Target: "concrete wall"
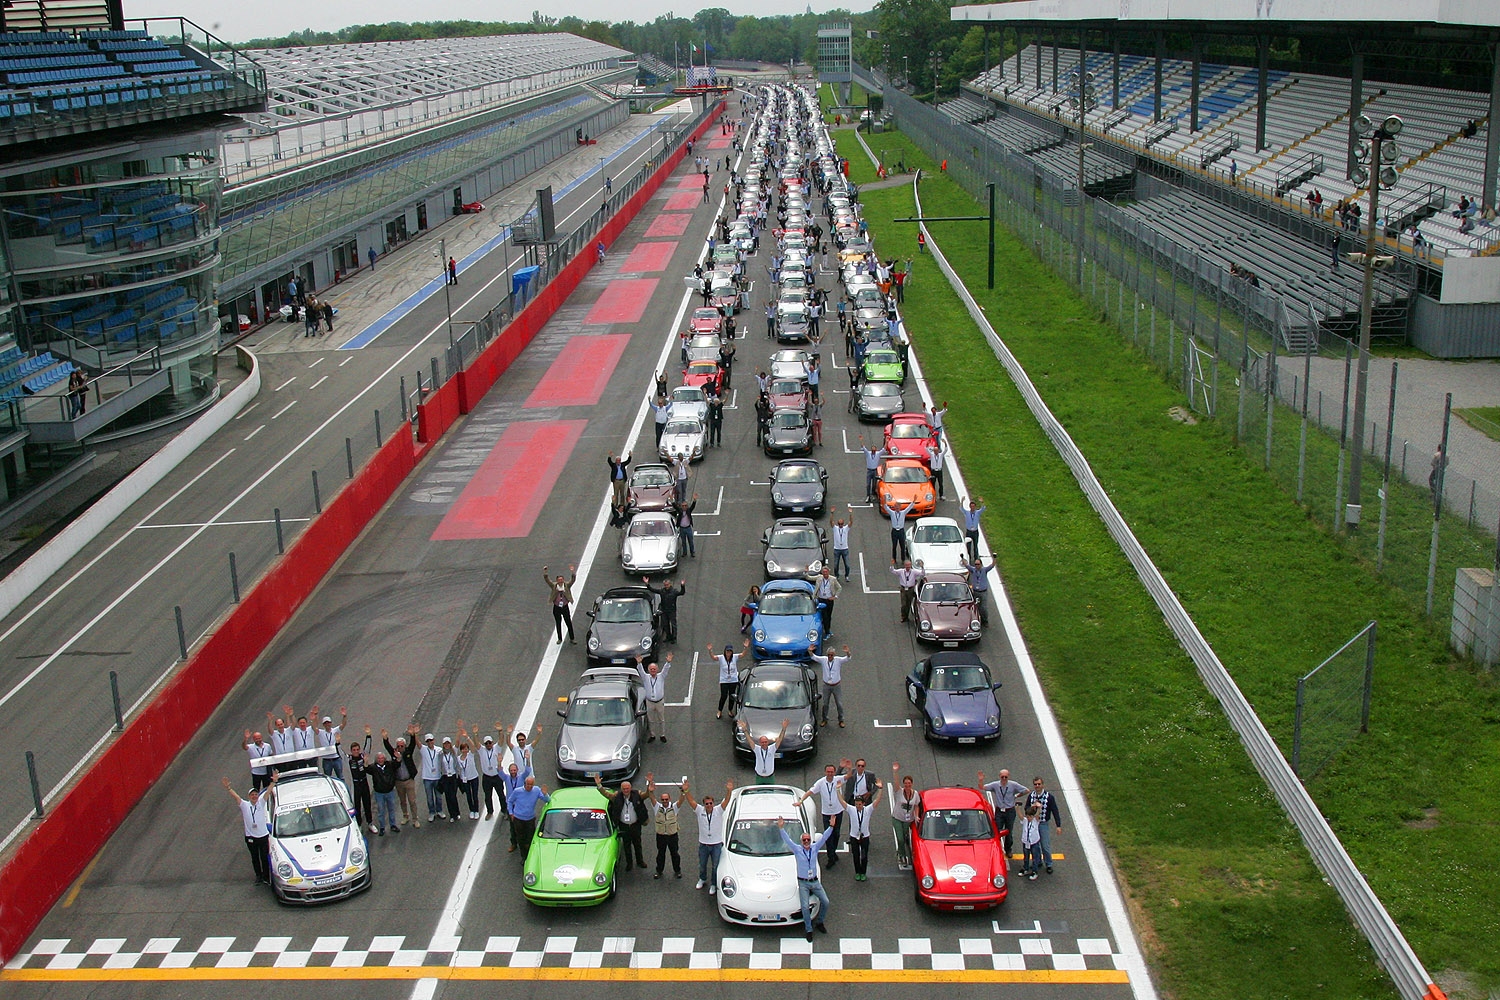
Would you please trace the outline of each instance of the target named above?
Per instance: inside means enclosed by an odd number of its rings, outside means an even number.
[[[1500,302],[1500,258],[1488,257],[1450,257],[1444,261],[1440,302],[1447,305]]]

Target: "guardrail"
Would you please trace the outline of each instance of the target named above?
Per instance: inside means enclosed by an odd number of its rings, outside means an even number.
[[[1445,1000],[1445,993],[1436,986],[1406,939],[1350,857],[1256,713],[1116,507],[1063,425],[1052,413],[1016,357],[1009,350],[943,254],[932,233],[922,224],[929,252],[979,328],[1026,403],[1162,613],[1170,629],[1194,663],[1201,680],[1219,702],[1255,766],[1298,831],[1311,854],[1406,1000]],[[922,215],[920,192],[913,182],[918,217]]]

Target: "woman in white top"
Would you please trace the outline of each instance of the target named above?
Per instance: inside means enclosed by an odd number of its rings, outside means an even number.
[[[716,719],[721,719],[727,702],[733,715],[739,680],[738,660],[742,654],[734,651],[731,645],[725,644],[722,653],[716,653],[710,643],[707,647],[710,656],[719,664],[719,679],[720,691],[716,715]],[[748,650],[751,641],[747,638],[743,644],[743,649]]]
[[[478,757],[471,749],[470,743],[463,737],[463,728],[460,722],[460,729],[457,777],[464,793],[469,812],[469,819],[474,820],[479,819],[479,794],[480,786]]]
[[[898,869],[909,870],[913,868],[911,837],[911,826],[914,821],[915,809],[920,805],[920,794],[914,789],[912,779],[909,775],[903,778],[899,774],[899,763],[893,763],[893,793],[890,800],[893,827],[897,844]]]
[[[867,881],[866,872],[868,863],[871,823],[875,807],[883,791],[883,784],[876,778],[874,795],[865,794],[857,795],[852,804],[844,799],[841,781],[837,790],[838,801],[843,805],[848,826],[848,840],[856,881]]]

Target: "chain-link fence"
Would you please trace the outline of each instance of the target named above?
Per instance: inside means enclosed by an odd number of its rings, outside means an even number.
[[[1373,670],[1376,648],[1377,623],[1372,621],[1338,650],[1297,682],[1291,764],[1292,768],[1303,781],[1311,779],[1350,741],[1367,730],[1371,705]]]
[[[1183,393],[1183,404],[1201,417],[1215,419],[1324,525],[1342,532],[1353,434],[1348,422],[1354,390],[1343,391],[1349,341],[1329,331],[1358,303],[1340,301],[1335,290],[1326,299],[1290,299],[1249,280],[1218,256],[1180,244],[1129,211],[1129,198],[1116,202],[1081,191],[1076,179],[1011,150],[992,135],[956,123],[943,113],[887,86],[885,96],[901,130],[947,164],[947,172],[970,194],[983,200],[989,182],[997,186],[996,219],[1072,285]],[[1361,483],[1365,527],[1347,534],[1350,544],[1390,581],[1446,619],[1457,567],[1492,565],[1500,502],[1497,487],[1453,470],[1453,444],[1440,482],[1444,503],[1436,508],[1428,481],[1433,449],[1391,434],[1387,390],[1372,376],[1364,439],[1366,452]],[[1376,285],[1389,311],[1395,309],[1408,277],[1396,273]],[[1154,190],[1164,182],[1140,175],[1136,183]],[[1432,427],[1431,440],[1442,439],[1442,426]],[[1099,155],[1125,156],[1105,145]]]

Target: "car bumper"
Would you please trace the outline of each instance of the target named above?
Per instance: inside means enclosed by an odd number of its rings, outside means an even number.
[[[523,894],[528,901],[538,906],[555,907],[583,907],[597,905],[609,899],[611,886],[607,885],[603,887],[592,887],[588,890],[563,892],[538,890],[523,887]]]
[[[754,658],[758,660],[778,660],[807,659],[812,649],[811,645],[805,642],[795,646],[786,646],[770,643],[758,643],[752,641],[751,651]]]
[[[943,732],[945,731],[931,730],[931,738],[935,741],[939,741],[959,745],[980,744],[998,740],[1001,736],[1001,728],[997,727],[993,730],[979,730],[971,729]]]
[[[771,911],[764,913],[755,912],[722,903],[718,907],[720,918],[727,922],[744,926],[783,926],[800,925],[803,921],[799,904],[794,901],[790,906],[792,913]]]
[[[627,563],[622,560],[622,567],[625,572],[633,575],[640,574],[650,574],[674,571],[678,565],[678,560],[675,556],[664,560],[641,560]]]
[[[1005,902],[1009,888],[982,894],[951,894],[925,891],[919,890],[919,898],[924,905],[936,910],[951,912],[958,912],[984,910],[996,907]]]
[[[982,633],[978,631],[955,632],[944,630],[923,629],[918,625],[917,636],[919,640],[935,644],[945,648],[955,648],[961,645],[978,641]]]
[[[779,445],[768,442],[764,445],[764,453],[768,456],[779,456],[804,457],[812,454],[812,446],[810,442],[805,444]]]
[[[273,874],[273,891],[280,902],[290,905],[315,905],[348,897],[368,889],[371,884],[371,871],[368,866],[356,876],[343,876],[339,881],[324,885],[316,885],[310,880],[291,886]]]

